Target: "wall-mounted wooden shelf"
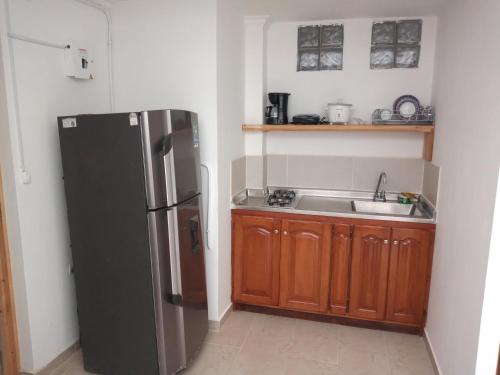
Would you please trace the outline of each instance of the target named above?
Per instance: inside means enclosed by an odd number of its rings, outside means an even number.
[[[432,160],[434,137],[434,125],[407,125],[403,124],[399,125],[294,125],[290,124],[280,125],[250,125],[246,124],[242,126],[242,130],[246,132],[393,132],[416,133],[424,134],[423,159],[430,161]]]
[[[288,124],[284,125],[242,125],[242,131],[259,131],[263,132],[280,131],[335,131],[352,132],[356,131],[383,132],[409,132],[430,133],[434,131],[434,126],[430,125],[297,125]]]

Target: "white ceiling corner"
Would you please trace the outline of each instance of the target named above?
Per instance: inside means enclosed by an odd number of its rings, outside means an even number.
[[[260,15],[265,14],[270,15],[272,20],[283,21],[306,21],[334,19],[355,18],[410,17],[421,17],[438,15],[444,3],[451,0],[244,0],[245,4],[245,11],[246,15]]]

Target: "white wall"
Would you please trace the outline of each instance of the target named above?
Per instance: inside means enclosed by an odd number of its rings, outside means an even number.
[[[9,128],[9,114],[7,101],[12,98],[7,99],[6,80],[10,78],[5,75],[4,63],[7,67],[9,61],[3,60],[4,51],[8,52],[8,41],[5,29],[1,27],[5,25],[5,18],[2,12],[4,4],[0,1],[0,92],[0,170],[3,186],[6,220],[11,267],[16,313],[17,329],[19,348],[25,368],[31,368],[33,361],[28,304],[24,271],[24,266],[18,210],[16,186],[15,182],[16,176],[11,144],[12,135]]]
[[[38,2],[10,0],[13,32],[62,44],[69,39],[86,41],[94,53],[96,63],[95,80],[88,82],[76,81],[62,76],[62,51],[17,41],[13,42],[14,61],[27,168],[33,177],[31,185],[23,185],[13,178],[17,150],[8,151],[11,144],[16,145],[13,129],[2,128],[2,168],[7,178],[6,194],[15,198],[9,208],[9,235],[15,254],[13,262],[20,335],[22,368],[26,371],[38,370],[75,342],[78,336],[72,277],[68,274],[70,259],[56,122],[56,116],[77,113],[109,112],[106,64],[106,26],[103,15],[76,2],[60,0]],[[192,0],[183,2],[152,0],[125,2],[113,8],[114,25],[113,29],[116,111],[125,111],[162,108],[184,108],[199,113],[202,161],[211,168],[213,178],[210,226],[210,250],[207,255],[209,318],[216,321],[230,304],[230,212],[229,207],[230,161],[243,155],[243,136],[239,128],[243,117],[243,31],[241,2]],[[6,42],[4,21],[1,30],[3,48]],[[18,236],[16,232],[17,212],[19,216]],[[9,114],[14,120],[13,112],[11,107]],[[2,116],[2,126],[7,120]]]
[[[59,0],[37,1],[9,0],[12,32],[61,44],[71,39],[87,42],[95,58],[95,80],[87,82],[76,81],[65,77],[63,73],[63,51],[19,41],[12,41],[21,129],[27,171],[31,173],[32,182],[28,185],[20,184],[19,178],[15,180],[21,242],[15,240],[15,258],[22,256],[22,270],[16,261],[13,266],[15,275],[23,274],[24,286],[16,276],[16,298],[21,336],[21,364],[23,371],[39,370],[77,340],[78,334],[75,308],[73,279],[69,272],[69,266],[71,262],[56,117],[62,115],[85,112],[100,112],[109,110],[106,63],[106,26],[103,16],[96,11],[73,1]],[[14,162],[16,169],[18,163],[17,148],[14,143]],[[25,286],[26,296],[19,291]],[[14,132],[11,124],[10,133]],[[16,220],[14,215],[9,220]]]
[[[244,121],[248,124],[257,124],[262,123],[266,99],[263,97],[266,90],[265,72],[266,68],[266,38],[265,33],[268,17],[264,16],[256,17],[245,17],[244,46],[244,95],[245,108]],[[262,155],[264,143],[262,133],[254,132],[245,134],[245,151],[246,155]]]
[[[324,116],[327,103],[342,99],[346,102],[353,104],[353,117],[358,117],[369,123],[373,111],[377,108],[391,108],[395,99],[404,94],[413,94],[425,105],[429,105],[431,100],[434,64],[436,30],[437,22],[435,17],[425,17],[423,21],[423,28],[420,63],[417,69],[370,70],[371,29],[374,19],[351,19],[311,22],[277,22],[270,25],[267,34],[267,92],[290,92],[289,113],[290,122],[293,115],[303,113],[316,113]],[[349,134],[278,134],[274,133],[267,136],[267,152],[275,154],[300,154],[414,157],[421,157],[423,137],[410,134],[405,135]],[[338,71],[297,72],[297,26],[308,24],[330,24],[333,23],[344,23],[344,51],[343,70]]]
[[[237,159],[244,155],[244,137],[241,127],[244,116],[244,39],[243,0],[217,0],[217,75],[218,119],[217,123],[218,143],[218,192],[220,198],[218,204],[219,246],[218,250],[219,262],[219,317],[220,319],[231,304],[231,213],[230,209],[231,185],[231,160]]]
[[[497,47],[500,43],[500,33],[498,27],[500,4],[497,0],[461,0],[452,3],[440,17],[436,60],[435,103],[438,111],[434,152],[434,162],[441,167],[438,207],[439,214],[428,317],[427,332],[442,373],[446,375],[469,375],[475,372],[477,350],[490,241],[498,171],[500,163],[500,128],[498,124],[500,109],[498,102],[500,51]]]
[[[370,69],[370,54],[372,25],[375,20],[366,18],[312,22],[278,22],[270,25],[267,34],[267,87],[270,92],[290,92],[289,111],[291,115],[302,113],[316,113],[324,115],[327,104],[342,99],[346,102],[353,104],[353,117],[359,117],[368,122],[375,108],[391,108],[394,101],[399,95],[410,94],[417,96],[423,104],[428,105],[431,101],[437,19],[431,17],[423,19],[420,63],[417,69],[400,69],[374,70]],[[299,26],[307,24],[331,24],[341,22],[344,26],[344,53],[343,70],[336,71],[297,72],[297,30]]]
[[[199,116],[201,160],[211,169],[212,179],[210,207],[218,207],[217,177],[218,173],[217,146],[218,133],[217,124],[217,80],[216,57],[216,1],[189,0],[180,2],[172,1],[151,0],[145,1],[133,0],[118,4],[112,9],[113,25],[114,68],[116,111],[123,111],[174,108],[179,108],[197,112]],[[209,307],[209,318],[216,321],[218,317],[218,228],[217,213],[212,210],[209,222],[209,239],[212,250],[206,253],[206,259]]]
[[[241,1],[217,0],[191,0],[182,2],[153,0],[143,1],[134,0],[118,4],[112,9],[115,71],[116,111],[168,108],[183,108],[199,113],[201,152],[202,162],[210,166],[212,177],[209,229],[210,250],[206,252],[209,308],[209,319],[217,321],[229,305],[231,288],[230,277],[231,268],[230,255],[230,213],[229,208],[230,190],[230,161],[243,155],[243,138],[240,127],[243,117],[243,33]]]
[[[498,287],[500,284],[500,173],[499,175],[499,183],[497,183],[496,201],[494,215],[492,235],[490,245],[490,252],[489,256],[481,320],[481,324],[478,348],[478,355],[476,365],[476,374],[494,374],[497,367],[497,359],[500,340],[500,298],[498,298]]]

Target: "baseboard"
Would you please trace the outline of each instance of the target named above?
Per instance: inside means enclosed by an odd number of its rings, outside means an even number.
[[[238,310],[287,317],[297,319],[309,320],[350,326],[371,329],[376,329],[402,333],[412,334],[421,336],[422,332],[421,327],[414,325],[406,325],[380,321],[376,321],[358,318],[330,314],[326,314],[315,312],[309,312],[273,306],[262,306],[237,303],[233,303],[233,310]]]
[[[218,321],[209,320],[209,330],[215,331],[219,331],[222,327],[233,310],[233,304],[231,303],[224,312],[220,318],[220,320]]]
[[[35,372],[21,372],[20,375],[48,375],[53,374],[56,369],[68,359],[70,358],[72,354],[79,350],[80,348],[79,342],[77,341],[68,348],[52,361],[43,369]]]
[[[424,327],[424,332],[423,336],[426,347],[435,373],[437,375],[442,375],[442,372],[438,364],[434,350],[428,336],[427,330]]]
[[[76,342],[68,348],[56,358],[52,361],[43,369],[39,371],[33,373],[27,372],[21,372],[20,375],[49,375],[63,363],[75,352],[79,350],[80,348],[79,342]],[[224,324],[231,313],[232,313],[233,307],[232,302],[222,315],[219,321],[215,321],[209,320],[209,329],[215,331],[219,331]]]

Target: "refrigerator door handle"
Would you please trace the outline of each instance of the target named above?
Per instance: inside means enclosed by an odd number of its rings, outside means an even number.
[[[173,144],[172,143],[172,134],[170,133],[164,137],[161,144],[161,148],[162,154],[164,157],[169,153],[172,148]]]
[[[210,240],[210,233],[209,226],[210,214],[211,186],[211,174],[210,170],[208,166],[204,164],[201,164],[201,167],[206,170],[207,180],[206,187],[207,185],[206,204],[207,207],[204,213],[204,219],[203,223],[205,227],[206,239],[206,248],[211,251]]]
[[[193,216],[189,221],[189,225],[191,241],[191,252],[194,254],[198,252],[201,249],[199,235],[199,220],[198,216]]]
[[[171,282],[171,292],[165,296],[167,302],[176,305],[182,306],[182,289],[180,277],[179,240],[178,231],[177,208],[172,209],[167,211],[167,215],[169,243],[170,266]]]
[[[176,184],[175,177],[175,170],[173,157],[172,146],[173,148],[172,132],[164,137],[162,144],[162,151],[164,164],[165,176],[165,183],[167,202],[168,205],[173,205],[177,200],[176,192],[175,188]]]

